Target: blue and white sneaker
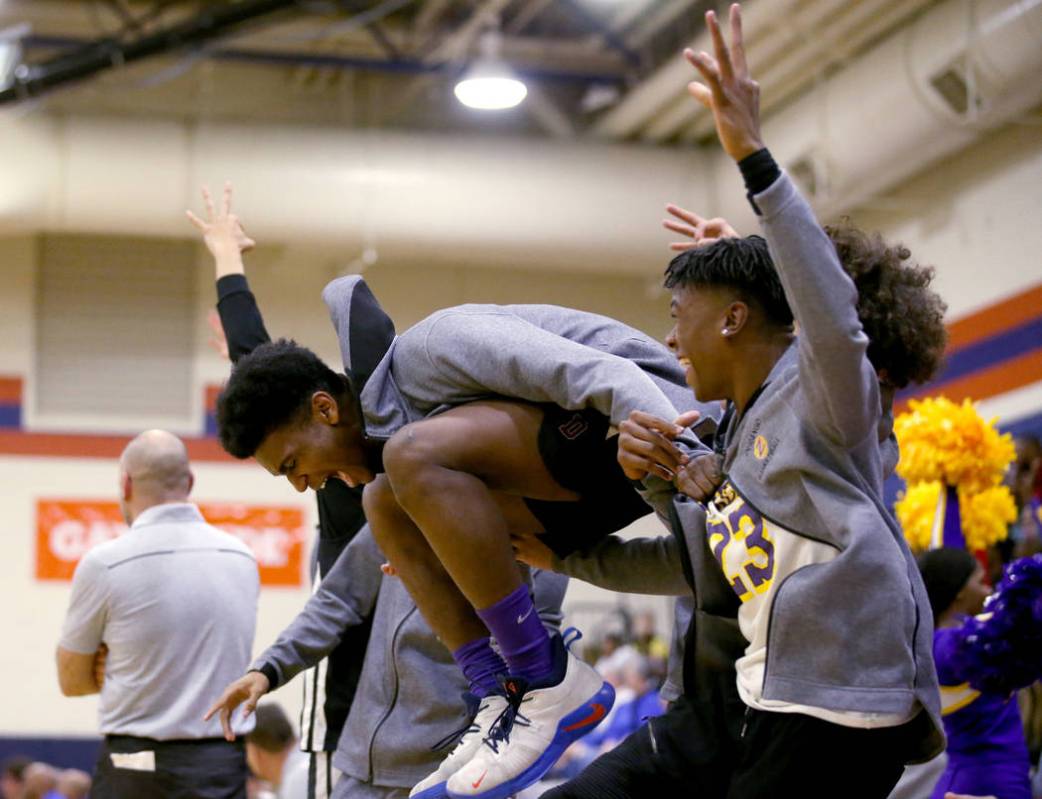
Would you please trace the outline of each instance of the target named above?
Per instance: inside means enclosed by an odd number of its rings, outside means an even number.
[[[449,736],[432,748],[437,749],[447,748],[454,740],[457,744],[439,766],[437,770],[413,787],[409,795],[410,799],[447,799],[446,784],[447,780],[468,762],[481,749],[483,740],[489,734],[494,723],[503,713],[509,704],[503,695],[490,695],[482,699],[468,692],[463,695],[468,710],[467,716],[471,721],[467,726]]]
[[[505,799],[539,780],[556,762],[570,744],[588,734],[604,719],[614,702],[615,690],[590,666],[571,653],[560,636],[553,638],[554,668],[549,678],[528,684],[516,677],[506,678],[503,682],[509,704],[484,740],[484,746],[447,781],[447,792],[450,799]]]

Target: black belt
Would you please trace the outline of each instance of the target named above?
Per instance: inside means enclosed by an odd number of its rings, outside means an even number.
[[[105,734],[105,740],[109,743],[142,744],[155,748],[161,748],[167,746],[177,746],[210,745],[218,743],[228,744],[234,746],[241,746],[243,737],[239,735],[233,743],[222,737],[196,738],[186,739],[166,739],[162,740],[138,736],[118,734]]]

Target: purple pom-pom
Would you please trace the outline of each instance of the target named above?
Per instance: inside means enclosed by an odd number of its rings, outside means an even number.
[[[959,632],[958,641],[952,646],[948,663],[953,672],[962,675],[976,689],[992,693],[1007,694],[1042,678],[1042,553],[1012,562],[1008,567],[981,615],[966,619]]]

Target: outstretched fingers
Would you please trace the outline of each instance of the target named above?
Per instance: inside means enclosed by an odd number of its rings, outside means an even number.
[[[222,203],[222,216],[227,217],[231,211],[232,189],[232,185],[230,181],[226,181],[223,188]]]
[[[704,224],[706,220],[694,212],[671,203],[666,206],[666,211],[673,216],[697,228],[700,225]]]
[[[710,10],[706,14],[706,23],[713,41],[716,65],[718,73],[723,80],[732,81],[734,77],[731,54],[727,44],[724,38],[714,11]]]
[[[215,209],[213,199],[209,189],[207,186],[203,186],[201,191],[207,213],[208,220],[211,222],[215,220]]]
[[[208,228],[208,223],[201,219],[190,210],[186,210],[186,215],[190,222],[202,233],[206,233]]]
[[[741,79],[748,78],[749,74],[744,44],[741,10],[739,3],[733,3],[730,8],[729,19],[731,34],[731,57],[734,73]]]

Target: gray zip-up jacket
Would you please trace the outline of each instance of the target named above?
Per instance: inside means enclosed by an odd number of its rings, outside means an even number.
[[[682,411],[700,409],[704,418],[719,419],[719,406],[697,404],[685,382],[683,371],[667,348],[639,330],[605,316],[549,305],[474,305],[461,305],[434,313],[396,338],[359,393],[368,437],[387,438],[406,424],[468,402],[496,397],[539,403],[551,403],[568,410],[595,408],[617,426],[634,410],[641,410],[671,421]],[[339,337],[345,361],[351,357],[354,297],[362,278],[348,275],[328,283],[323,294]],[[692,434],[683,440],[692,449],[702,446]]]
[[[839,263],[832,244],[787,176],[783,175],[755,198],[767,240],[800,331],[796,342],[775,365],[752,407],[724,430],[724,475],[745,502],[765,518],[794,533],[835,548],[836,558],[795,570],[777,587],[769,619],[767,655],[762,691],[763,699],[871,713],[907,714],[920,704],[930,718],[917,747],[908,753],[910,761],[934,756],[943,746],[937,679],[932,658],[932,623],[929,605],[918,569],[893,516],[882,505],[882,479],[895,458],[891,440],[880,444],[878,378],[867,357],[867,341],[857,317],[855,288]],[[679,545],[671,539],[625,543],[608,539],[584,565],[576,556],[557,563],[567,572],[613,589],[687,594],[679,561]],[[689,553],[706,534],[706,513],[700,504],[666,490],[649,498],[682,528]],[[638,571],[634,555],[643,555],[649,567]]]
[[[373,623],[358,687],[333,760],[338,769],[361,781],[381,786],[411,787],[435,769],[446,753],[430,747],[467,723],[461,696],[468,684],[449,653],[424,620],[399,579],[383,577],[380,567],[385,560],[366,525],[338,558],[302,611],[251,666],[268,676],[273,690],[322,660],[339,643],[343,633],[373,613]],[[561,606],[569,578],[536,570],[532,574],[535,606],[548,630],[558,631],[562,619]]]

